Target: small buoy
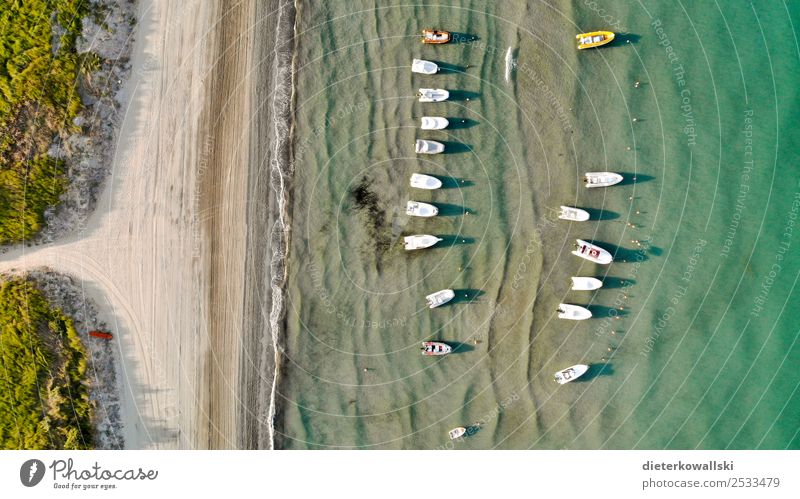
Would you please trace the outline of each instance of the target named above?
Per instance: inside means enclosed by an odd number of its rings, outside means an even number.
[[[631,149],[630,145],[629,147],[628,145],[627,150],[630,151]]]
[[[637,122],[639,120],[637,118],[633,118],[632,120],[633,122]]]

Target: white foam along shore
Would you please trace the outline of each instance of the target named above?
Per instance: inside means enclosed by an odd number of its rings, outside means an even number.
[[[76,277],[88,297],[98,304],[98,320],[104,322],[114,334],[114,343],[121,359],[118,371],[122,385],[121,402],[125,448],[195,448],[208,446],[207,381],[214,362],[208,346],[209,257],[201,227],[203,218],[197,194],[201,180],[207,132],[202,119],[209,95],[205,81],[215,55],[213,28],[218,18],[217,2],[198,0],[186,2],[139,1],[137,7],[137,22],[130,60],[130,76],[115,95],[119,111],[119,131],[110,163],[110,173],[100,192],[94,211],[67,235],[32,248],[16,247],[0,256],[0,272],[44,267]]]

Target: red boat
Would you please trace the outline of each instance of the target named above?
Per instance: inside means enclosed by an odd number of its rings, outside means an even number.
[[[422,31],[423,37],[422,42],[426,44],[443,44],[447,43],[451,41],[451,33],[444,31],[437,30],[433,29],[426,29]]]
[[[113,335],[111,333],[100,331],[90,331],[88,335],[98,338],[109,340],[113,339]]]

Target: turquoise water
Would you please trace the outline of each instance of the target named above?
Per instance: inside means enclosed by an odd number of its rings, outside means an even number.
[[[798,376],[793,369],[799,359],[796,280],[800,272],[794,228],[800,203],[794,122],[800,52],[792,24],[800,21],[798,8],[771,1],[737,6],[712,2],[578,2],[468,2],[411,6],[398,2],[350,2],[300,11],[294,193],[286,316],[286,349],[277,426],[279,445],[290,448],[800,448]],[[574,238],[593,239],[616,254],[615,264],[603,268],[569,255]],[[621,33],[612,45],[591,51],[575,51],[574,33],[608,26]],[[588,191],[579,183],[582,172],[594,170],[625,173],[624,185]],[[460,43],[437,47],[420,45],[416,32],[431,25],[461,32]],[[426,232],[446,238],[437,248],[405,254],[401,236]],[[558,302],[587,305],[596,317],[576,324],[554,318]],[[430,220],[408,219],[402,210],[407,199],[436,203],[442,216]],[[593,365],[583,380],[559,387],[552,380],[552,372],[580,362]],[[413,191],[406,182],[414,171],[440,176],[447,187],[435,192]],[[455,89],[453,102],[420,105],[413,97],[418,87]],[[428,338],[457,345],[455,353],[440,359],[421,358],[417,346]],[[555,219],[561,203],[590,209],[594,221],[578,224]],[[593,293],[568,291],[572,274],[604,277],[605,287]],[[416,116],[441,115],[454,118],[455,129],[422,133]],[[446,154],[421,158],[412,152],[415,137],[445,141]],[[444,287],[457,290],[456,304],[427,310],[423,296]],[[412,56],[441,62],[447,71],[437,76],[410,75]],[[448,429],[480,422],[480,430],[454,445],[447,438]]]

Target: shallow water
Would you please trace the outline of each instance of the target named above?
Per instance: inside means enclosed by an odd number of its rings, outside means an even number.
[[[789,20],[797,20],[797,8],[768,4],[742,7],[626,2],[496,2],[448,2],[447,8],[366,2],[341,3],[300,11],[294,194],[286,315],[286,349],[277,432],[280,446],[291,448],[369,447],[375,448],[798,448],[798,376],[789,369],[798,359],[795,283],[800,269],[790,223],[796,219],[798,194],[793,97],[800,55]],[[603,49],[577,52],[573,34],[619,21],[617,31],[631,32]],[[596,266],[568,254],[575,237],[594,239],[617,255],[610,267]],[[624,185],[588,191],[580,184],[580,174],[591,170],[624,172]],[[458,31],[460,43],[424,47],[417,31],[430,25]],[[556,319],[555,310],[560,301],[588,305],[596,318],[576,323]],[[552,372],[581,361],[593,367],[581,381],[560,387],[552,381]],[[405,253],[402,235],[430,233],[446,239],[434,249]],[[420,340],[448,340],[457,350],[446,358],[423,358],[418,352]],[[407,199],[436,203],[441,217],[414,220],[403,214]],[[594,293],[568,291],[571,275],[605,276],[607,286]],[[452,102],[421,104],[413,96],[419,86],[455,90]],[[571,223],[555,219],[561,203],[587,208],[598,221]],[[408,187],[413,171],[440,176],[446,188],[431,192]],[[454,304],[427,310],[423,296],[445,287],[457,290]],[[413,154],[415,137],[445,142],[445,154],[421,157]],[[447,116],[457,126],[443,131],[419,131],[418,116]],[[438,61],[446,70],[435,76],[410,74],[412,57]],[[453,445],[447,438],[448,429],[480,422],[480,430]],[[596,5],[606,9],[600,21]]]

